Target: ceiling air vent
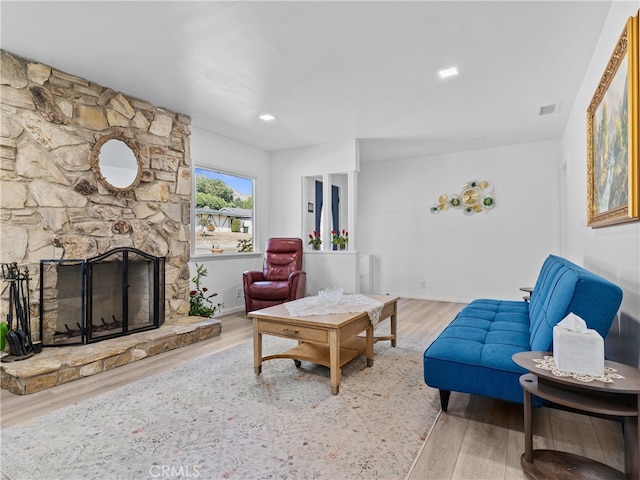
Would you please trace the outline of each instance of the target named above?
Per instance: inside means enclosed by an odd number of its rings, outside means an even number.
[[[541,106],[539,110],[539,114],[540,116],[545,115],[556,113],[558,109],[559,104],[551,104],[549,105]]]

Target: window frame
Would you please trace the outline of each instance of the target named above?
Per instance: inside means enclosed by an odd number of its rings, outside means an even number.
[[[190,227],[191,242],[190,251],[190,255],[192,259],[204,259],[208,260],[221,259],[227,259],[236,257],[247,258],[253,256],[261,256],[260,252],[256,250],[257,229],[256,214],[256,202],[257,180],[255,177],[199,163],[194,162],[192,168],[191,218]],[[253,247],[251,252],[225,252],[217,253],[209,252],[205,253],[197,251],[197,239],[199,234],[196,210],[196,193],[197,195],[196,183],[199,171],[203,170],[216,174],[234,177],[251,182],[251,196],[252,200],[251,217],[251,227],[252,243]]]
[[[321,224],[320,231],[322,243],[317,251],[310,246],[305,247],[306,253],[321,254],[331,253],[338,254],[357,253],[355,220],[357,212],[355,202],[356,180],[356,171],[338,171],[313,175],[306,175],[301,177],[302,204],[306,206],[302,212],[302,237],[304,242],[308,243],[309,234],[319,230],[316,223],[319,216]],[[348,231],[348,247],[344,250],[339,249],[332,244],[332,231],[336,228],[333,222],[333,215],[322,216],[321,211],[325,207],[332,212],[334,198],[332,193],[334,187],[338,187],[339,200],[338,229]],[[322,208],[317,196],[315,182],[322,182]]]

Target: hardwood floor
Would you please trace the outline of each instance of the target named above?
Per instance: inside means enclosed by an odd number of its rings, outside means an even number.
[[[448,412],[441,414],[414,465],[407,480],[488,479],[525,479],[520,466],[520,456],[524,450],[523,417],[522,406],[487,398],[452,392]],[[217,337],[96,375],[26,396],[15,395],[5,390],[0,391],[0,424],[4,427],[32,421],[42,415],[117,387],[159,372],[169,370],[252,339],[251,321],[243,313],[222,316],[222,334]],[[621,424],[614,422],[547,408],[539,408],[534,413],[534,448],[558,449],[585,456],[607,464],[619,470],[624,470],[623,438]],[[423,339],[426,346],[453,318],[464,304],[405,299],[399,302],[398,329],[399,336]]]

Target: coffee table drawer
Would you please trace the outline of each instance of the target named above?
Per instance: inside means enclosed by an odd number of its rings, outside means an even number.
[[[260,320],[259,325],[259,332],[303,340],[309,341],[327,343],[328,339],[326,330],[308,327],[286,325],[279,323]]]

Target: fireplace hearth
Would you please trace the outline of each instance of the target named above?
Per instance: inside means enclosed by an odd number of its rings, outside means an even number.
[[[44,346],[62,346],[91,343],[157,328],[165,321],[165,258],[153,256],[131,247],[120,247],[89,259],[77,260],[41,260],[40,265],[40,336]]]

